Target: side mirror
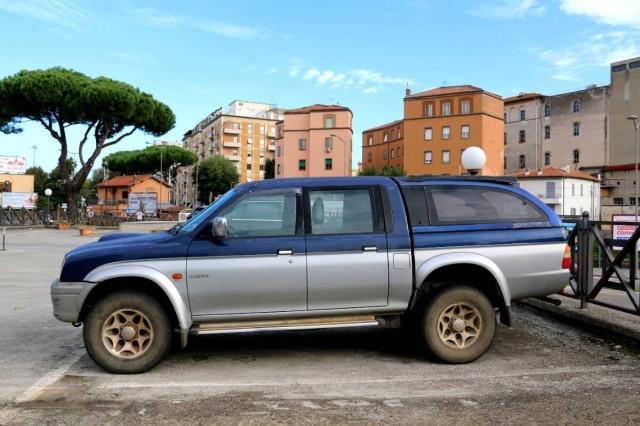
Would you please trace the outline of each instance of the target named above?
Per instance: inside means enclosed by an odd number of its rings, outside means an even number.
[[[228,238],[228,226],[226,217],[222,216],[219,216],[214,218],[211,222],[211,231],[213,238],[219,240],[223,240]]]

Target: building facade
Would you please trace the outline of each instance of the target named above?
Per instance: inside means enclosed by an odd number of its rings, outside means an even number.
[[[547,167],[535,170],[521,171],[511,174],[517,178],[521,188],[526,190],[537,196],[558,215],[567,216],[575,216],[580,215],[584,212],[589,212],[590,217],[597,219],[600,217],[600,186],[599,179],[587,173],[575,170],[568,166],[563,168]]]
[[[163,209],[170,208],[170,186],[163,182],[153,175],[147,174],[145,175],[129,175],[113,177],[97,185],[97,190],[98,204],[90,206],[97,214],[106,214],[120,216],[124,216],[126,211],[129,207],[130,195],[134,193],[149,194],[155,194],[157,207]]]
[[[271,104],[234,100],[225,111],[221,107],[210,114],[191,130],[184,134],[183,147],[197,154],[199,161],[212,156],[222,156],[233,162],[236,166],[242,183],[264,178],[265,164],[267,159],[273,159],[275,150],[274,140],[276,135],[275,128],[276,123],[283,118],[283,110],[277,108]],[[180,168],[177,178],[178,201],[182,204],[195,204],[198,182],[193,176],[194,166]]]
[[[483,149],[487,155],[487,163],[480,173],[484,175],[503,175],[503,136],[504,130],[502,97],[470,85],[442,87],[414,94],[407,90],[404,100],[404,119],[363,131],[363,169],[374,168],[379,172],[385,165],[401,166],[408,175],[460,175],[466,173],[461,164],[461,154],[468,147],[477,146]]]
[[[538,170],[544,167],[566,167],[587,172],[599,173],[607,162],[607,124],[608,86],[593,86],[584,90],[549,96],[533,93],[527,93],[505,99],[504,116],[505,125],[504,140],[504,166],[506,174],[529,169]]]
[[[352,121],[353,115],[350,109],[339,105],[326,105],[316,104],[309,106],[285,111],[283,120],[278,122],[276,128],[275,151],[275,177],[330,176],[350,176],[352,167]]]

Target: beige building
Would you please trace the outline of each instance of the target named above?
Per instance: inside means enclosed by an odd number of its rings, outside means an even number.
[[[276,131],[277,137],[275,143],[276,150],[275,165],[275,177],[332,176],[350,176],[352,168],[352,113],[350,109],[339,105],[326,105],[317,104],[290,110],[284,112],[284,119],[277,123]]]
[[[283,118],[283,110],[277,108],[271,104],[234,100],[224,111],[221,107],[210,114],[191,130],[185,133],[183,140],[184,148],[196,153],[200,161],[215,155],[223,156],[233,162],[236,166],[242,183],[263,179],[266,160],[274,157],[275,148],[274,141],[276,135],[275,128],[275,123]],[[177,179],[178,204],[185,204],[194,203],[196,196],[196,187],[197,183],[193,178],[193,170],[195,166],[180,168]]]
[[[536,93],[527,93],[505,99],[505,109],[504,113],[505,127],[504,140],[505,150],[504,167],[507,174],[522,170],[538,170],[544,167],[563,167],[598,174],[607,163],[607,122],[608,86],[593,86],[584,90],[549,96]]]

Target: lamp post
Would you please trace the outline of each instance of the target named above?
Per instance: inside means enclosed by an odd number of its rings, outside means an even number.
[[[634,221],[637,221],[638,215],[638,161],[638,150],[639,152],[638,143],[638,130],[640,130],[640,123],[638,115],[634,114],[629,114],[626,118],[632,121],[634,127],[635,149],[635,159],[634,163],[635,167],[635,186],[634,184],[635,191],[634,195],[635,217]]]
[[[338,139],[343,143],[345,152],[347,148],[350,148],[350,142],[345,141],[343,138],[336,134],[330,134],[329,136],[333,138],[334,137]],[[345,167],[346,165],[346,152],[345,153]],[[351,164],[349,164],[349,167],[351,167]],[[351,173],[347,174],[350,175]]]
[[[461,157],[462,166],[473,176],[478,174],[486,162],[486,155],[483,149],[473,146],[464,150]]]
[[[50,221],[50,216],[49,218],[50,212],[49,214],[50,204],[50,196],[52,195],[52,191],[49,187],[44,190],[44,194],[47,198],[47,203],[46,218],[45,216],[46,225],[44,226],[48,226]]]

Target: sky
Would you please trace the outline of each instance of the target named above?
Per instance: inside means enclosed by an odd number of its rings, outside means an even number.
[[[361,131],[402,117],[404,89],[408,83],[413,93],[444,85],[471,84],[506,97],[525,92],[552,94],[582,89],[591,84],[609,84],[609,62],[640,56],[640,0],[489,0],[485,1],[441,0],[326,0],[320,3],[295,0],[261,0],[159,1],[0,0],[0,32],[6,49],[0,58],[0,79],[24,69],[41,69],[56,66],[71,68],[93,77],[104,76],[130,83],[170,106],[176,115],[176,127],[160,139],[177,140],[210,112],[237,99],[273,103],[285,109],[317,103],[338,103],[353,110],[354,167],[361,158]],[[32,145],[37,145],[35,164],[49,170],[55,167],[60,146],[37,123],[25,123],[20,135],[0,135],[0,155],[25,156],[30,167],[34,162]],[[155,137],[138,132],[104,151],[102,156],[120,150],[142,148]]]

